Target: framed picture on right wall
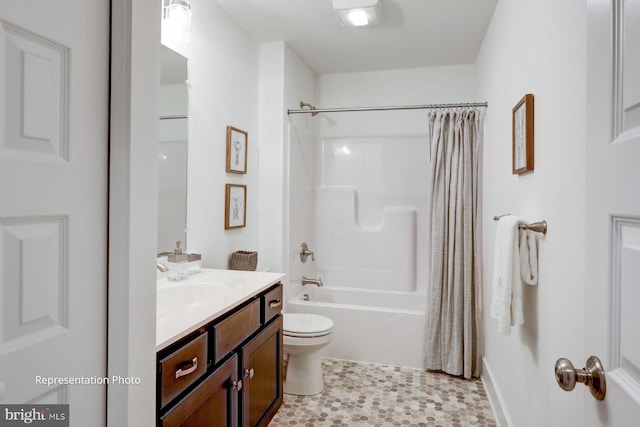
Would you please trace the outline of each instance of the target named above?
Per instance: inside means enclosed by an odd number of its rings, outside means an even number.
[[[520,174],[529,172],[534,170],[534,99],[533,94],[526,94],[516,105],[513,109],[512,114],[512,174]]]

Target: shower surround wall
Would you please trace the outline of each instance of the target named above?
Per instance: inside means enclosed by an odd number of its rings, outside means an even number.
[[[428,168],[428,154],[424,137],[361,137],[323,138],[319,145],[319,173],[316,200],[316,227],[318,272],[330,286],[407,291],[424,290],[424,286],[417,287],[416,269],[418,248],[423,253],[422,239],[418,245],[417,233],[426,227]],[[347,120],[354,117],[340,117]]]
[[[289,151],[293,159],[298,157],[299,163],[291,165],[291,226],[292,243],[292,270],[286,311],[321,314],[334,320],[333,340],[322,351],[323,356],[336,358],[420,368],[422,361],[422,345],[417,345],[424,333],[426,297],[426,285],[417,280],[418,251],[425,246],[417,236],[426,224],[428,157],[425,138],[414,136],[354,137],[319,139],[309,132],[309,116],[291,118]],[[308,242],[315,253],[315,262],[300,263],[298,244],[301,240]],[[323,278],[324,286],[320,288],[300,287],[301,275]],[[384,347],[380,346],[380,336],[384,337]],[[304,301],[303,294],[308,294],[308,301]]]

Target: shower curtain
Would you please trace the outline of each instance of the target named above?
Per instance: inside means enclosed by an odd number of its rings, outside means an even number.
[[[480,247],[476,233],[476,220],[478,208],[478,164],[481,147],[483,114],[476,110],[460,111],[440,111],[429,114],[430,169],[429,244],[429,292],[424,359],[426,369],[440,371],[467,378],[480,376],[477,317],[480,312],[480,270],[479,255]]]

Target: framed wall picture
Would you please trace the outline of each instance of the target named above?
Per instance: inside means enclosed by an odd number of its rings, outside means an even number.
[[[241,228],[246,226],[246,185],[234,184],[226,184],[225,199],[225,230],[237,228]]]
[[[242,174],[247,174],[248,133],[240,129],[231,126],[227,126],[226,139],[227,144],[226,151],[226,172]]]
[[[533,94],[526,94],[516,105],[513,109],[512,116],[512,174],[520,174],[534,170],[534,99]]]

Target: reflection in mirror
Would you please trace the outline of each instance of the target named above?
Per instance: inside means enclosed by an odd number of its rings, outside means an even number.
[[[178,240],[185,243],[181,246],[186,249],[187,180],[187,114],[188,110],[187,59],[183,56],[163,45],[161,57],[160,118],[159,130],[158,193],[158,254],[165,252],[172,252]]]

